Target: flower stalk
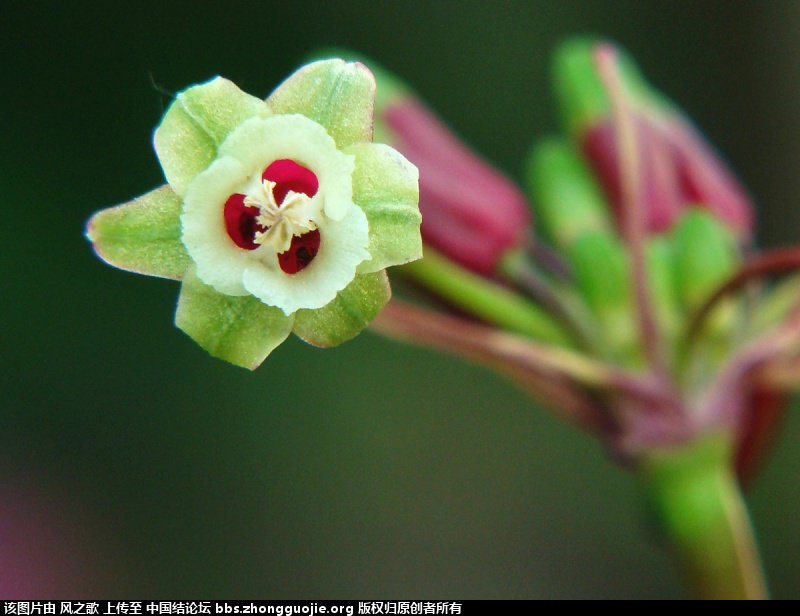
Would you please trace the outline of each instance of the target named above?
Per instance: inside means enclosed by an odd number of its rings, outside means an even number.
[[[766,599],[768,593],[748,512],[733,470],[733,440],[727,435],[716,435],[685,446],[653,452],[641,465],[639,474],[661,531],[670,544],[698,597],[705,599]]]

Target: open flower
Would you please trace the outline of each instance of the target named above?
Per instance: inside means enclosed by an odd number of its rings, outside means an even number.
[[[87,234],[99,256],[115,267],[183,281],[175,323],[210,353],[238,365],[254,368],[292,331],[314,345],[333,346],[359,333],[389,299],[390,289],[384,268],[420,258],[417,169],[391,147],[371,143],[375,84],[371,73],[362,64],[328,60],[308,64],[285,81],[266,101],[250,96],[220,77],[179,93],[155,133],[154,144],[168,184],[130,203],[96,213],[89,222]]]

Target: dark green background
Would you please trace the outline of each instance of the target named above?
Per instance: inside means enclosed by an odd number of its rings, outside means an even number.
[[[610,463],[598,442],[553,420],[497,376],[460,361],[365,335],[338,349],[323,351],[289,340],[253,375],[209,358],[171,324],[177,284],[123,273],[99,263],[81,235],[91,211],[127,200],[163,182],[149,139],[172,92],[218,73],[263,96],[317,46],[340,45],[366,52],[408,79],[468,141],[515,178],[530,140],[558,128],[547,79],[549,53],[569,33],[595,32],[613,36],[632,51],[654,83],[683,104],[730,160],[760,202],[760,239],[765,246],[788,243],[800,236],[800,118],[800,2],[562,2],[225,2],[48,3],[5,2],[0,17],[2,61],[2,226],[2,411],[0,415],[0,589],[41,596],[302,598],[417,597],[486,598],[559,597],[681,597],[679,574],[648,533],[634,479]],[[775,595],[800,598],[799,418],[793,412],[766,470],[750,493]]]

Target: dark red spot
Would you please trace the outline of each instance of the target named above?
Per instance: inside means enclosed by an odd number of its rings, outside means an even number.
[[[257,224],[256,219],[260,210],[256,207],[246,206],[244,202],[245,194],[233,194],[227,200],[224,207],[224,216],[227,233],[238,247],[252,251],[260,246],[254,241],[256,231],[264,232],[264,228]]]
[[[317,254],[319,249],[321,238],[318,230],[314,230],[299,236],[294,236],[288,250],[278,254],[279,265],[284,272],[288,274],[294,274],[306,268],[311,262]]]
[[[276,183],[273,193],[277,204],[281,203],[289,191],[305,194],[309,197],[313,197],[318,191],[318,180],[315,174],[310,170],[289,159],[281,159],[273,162],[263,171],[262,178]]]

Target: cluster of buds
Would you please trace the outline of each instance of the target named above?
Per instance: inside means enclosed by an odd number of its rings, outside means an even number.
[[[763,282],[770,275],[796,269],[799,258],[791,251],[755,254],[752,243],[753,207],[749,196],[682,112],[646,82],[630,58],[611,44],[579,38],[563,45],[554,57],[554,85],[563,114],[566,135],[536,141],[525,168],[527,195],[453,136],[401,80],[371,64],[383,93],[376,109],[376,131],[419,167],[425,259],[402,268],[406,275],[454,308],[449,316],[395,300],[375,323],[384,333],[474,358],[504,372],[560,414],[599,434],[623,460],[638,461],[655,451],[697,441],[708,435],[723,434],[734,444],[741,473],[749,471],[783,406],[784,392],[791,387],[800,351],[800,288],[793,277],[771,288]]]

